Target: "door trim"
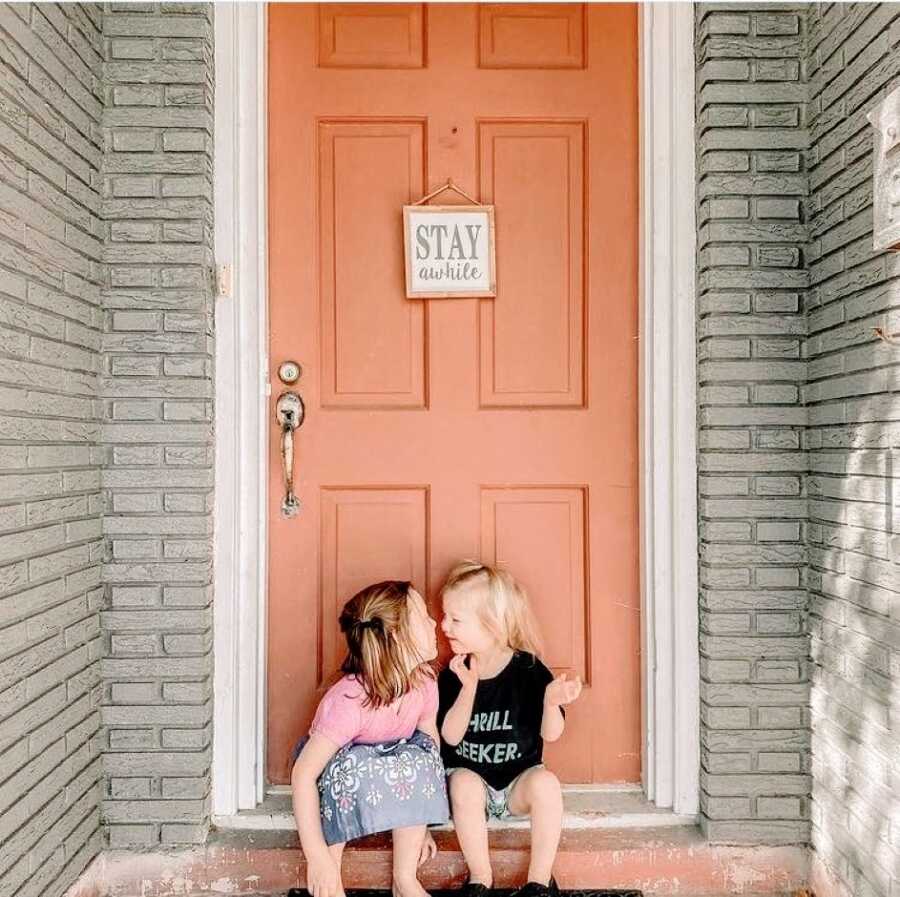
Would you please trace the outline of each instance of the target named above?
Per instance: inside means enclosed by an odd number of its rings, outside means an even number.
[[[229,814],[256,806],[264,797],[268,434],[268,377],[266,158],[266,4],[241,2],[220,4],[215,10],[215,133],[214,138],[215,252],[217,264],[230,266],[230,295],[217,297],[215,312],[215,445],[214,636],[214,709],[212,751],[212,813]]]
[[[699,811],[699,704],[697,450],[695,263],[696,231],[694,145],[694,17],[691,3],[641,3],[640,54],[641,203],[640,392],[641,585],[643,742],[642,777],[648,799],[679,814],[694,815]]]
[[[681,815],[696,815],[699,804],[699,689],[696,462],[694,102],[693,9],[689,4],[657,3],[640,5],[641,248],[640,303],[640,448],[643,780],[648,799]],[[214,722],[211,811],[215,817],[255,808],[264,797],[265,747],[267,497],[268,371],[266,261],[266,7],[261,2],[218,5],[215,18],[215,219],[217,263],[231,265],[232,295],[216,299],[216,476],[214,602]]]

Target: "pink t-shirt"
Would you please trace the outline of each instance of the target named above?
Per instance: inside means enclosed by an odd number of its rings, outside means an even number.
[[[438,698],[437,681],[430,677],[391,704],[376,708],[364,705],[366,696],[363,688],[355,676],[347,675],[330,687],[321,700],[310,728],[310,734],[322,735],[340,747],[350,742],[369,744],[382,743],[410,737],[416,729],[424,725],[433,725],[436,717]]]

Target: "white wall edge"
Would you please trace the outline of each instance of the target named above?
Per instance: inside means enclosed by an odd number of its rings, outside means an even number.
[[[694,74],[694,28],[692,4],[663,2],[640,4],[641,247],[640,252],[640,479],[643,732],[643,784],[649,800],[682,816],[695,817],[699,809],[699,690],[696,461]],[[215,14],[216,66],[215,194],[217,262],[233,264],[233,296],[216,300],[216,468],[214,645],[215,655],[212,814],[223,818],[256,806],[264,795],[267,514],[267,464],[266,113],[266,16],[263,3],[216,4]]]
[[[643,780],[647,797],[659,806],[687,816],[699,811],[699,703],[697,461],[696,440],[695,209],[694,124],[694,11],[691,3],[661,2],[640,5],[641,231],[640,396],[642,668],[644,740],[642,754]]]
[[[267,374],[268,370],[266,160],[266,9],[264,3],[215,4],[215,262],[232,266],[232,295],[216,299],[216,402],[214,656],[214,716],[212,774],[212,814],[225,815],[255,807],[264,795],[267,525]]]

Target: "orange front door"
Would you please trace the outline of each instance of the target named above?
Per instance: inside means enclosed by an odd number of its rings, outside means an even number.
[[[280,516],[283,489],[278,432],[272,415],[268,648],[268,775],[271,782],[287,781],[290,748],[309,723],[320,684],[340,662],[343,644],[335,621],[342,603],[363,585],[386,578],[410,579],[433,602],[445,574],[456,560],[471,556],[506,565],[528,588],[544,631],[548,666],[581,674],[589,686],[570,714],[565,738],[548,750],[548,760],[567,782],[638,781],[640,769],[639,614],[637,490],[637,18],[635,5],[274,4],[269,9],[269,227],[272,402],[281,390],[276,367],[291,358],[304,370],[295,388],[306,402],[307,419],[297,434],[295,490],[303,509],[291,520]],[[496,210],[497,299],[405,299],[401,208],[449,179]]]

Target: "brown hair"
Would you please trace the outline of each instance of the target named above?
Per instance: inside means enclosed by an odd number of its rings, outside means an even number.
[[[415,687],[423,675],[434,675],[430,667],[419,657],[410,635],[410,613],[408,600],[411,583],[407,581],[385,581],[367,586],[347,601],[339,618],[340,627],[347,641],[348,653],[341,667],[342,673],[356,676],[364,688],[368,706],[379,707],[391,703]]]
[[[542,652],[542,643],[537,622],[525,591],[509,572],[500,568],[471,560],[462,560],[451,570],[441,590],[442,598],[450,591],[464,585],[480,584],[484,587],[477,600],[477,612],[487,628],[500,642],[515,650],[525,651],[539,657]]]

